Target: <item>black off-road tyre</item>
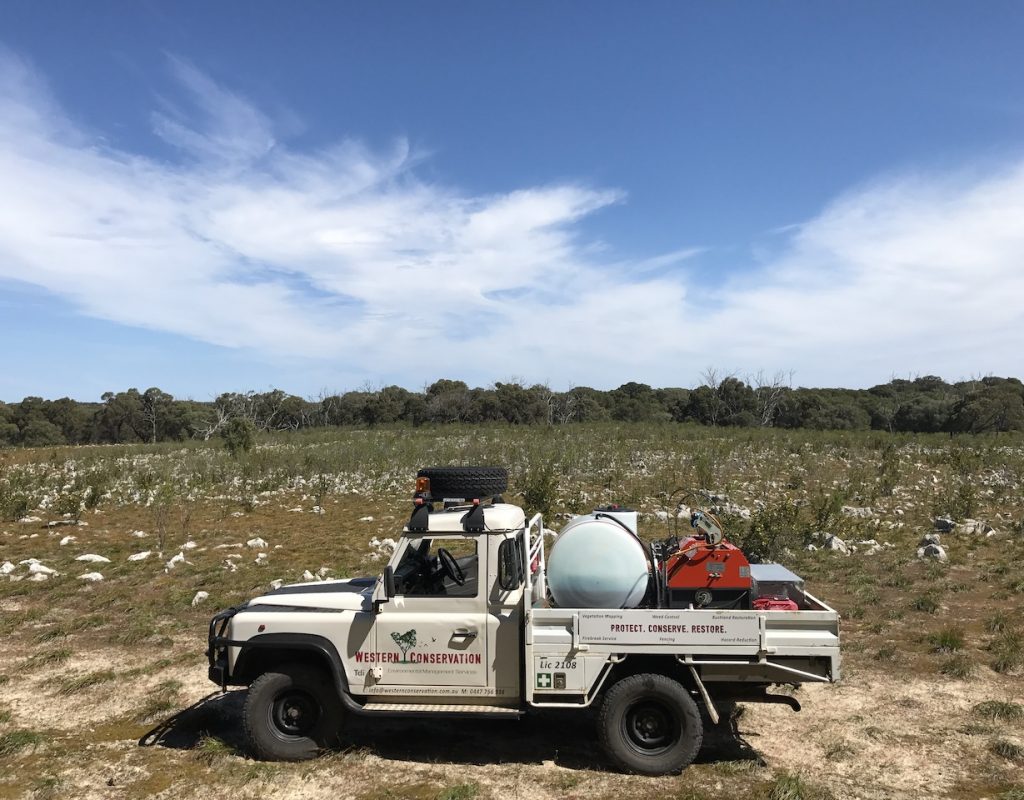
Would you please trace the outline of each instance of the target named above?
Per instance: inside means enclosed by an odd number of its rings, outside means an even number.
[[[430,481],[430,494],[436,500],[447,498],[474,499],[487,499],[507,491],[508,477],[507,469],[500,467],[433,467],[419,470],[416,477],[427,477]]]
[[[258,759],[272,761],[297,761],[313,758],[321,751],[337,744],[344,716],[342,704],[332,680],[324,670],[302,664],[288,664],[262,674],[250,685],[242,716],[244,734],[250,751]]]
[[[703,737],[703,728],[699,708],[687,691],[679,682],[658,674],[640,674],[624,678],[609,689],[602,704],[597,723],[599,740],[606,755],[615,766],[626,772],[653,776],[679,772],[691,763],[699,751]]]

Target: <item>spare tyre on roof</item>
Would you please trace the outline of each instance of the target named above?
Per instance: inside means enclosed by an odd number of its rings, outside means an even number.
[[[430,494],[435,499],[481,499],[499,495],[507,490],[508,472],[504,467],[432,467],[418,470],[417,478],[427,478],[430,482]]]

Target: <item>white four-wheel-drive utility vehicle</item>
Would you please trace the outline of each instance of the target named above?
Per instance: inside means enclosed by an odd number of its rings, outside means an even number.
[[[722,702],[781,702],[800,710],[793,696],[767,692],[771,685],[837,681],[839,677],[839,618],[835,611],[805,591],[801,579],[779,565],[750,565],[739,550],[723,540],[720,526],[710,514],[697,512],[686,522],[691,535],[648,544],[638,539],[636,512],[612,506],[568,521],[546,554],[545,530],[539,514],[528,520],[520,507],[501,501],[507,474],[501,468],[438,468],[419,471],[412,514],[381,577],[287,585],[213,617],[209,631],[209,678],[220,686],[249,686],[242,720],[251,751],[260,758],[286,760],[308,758],[336,740],[345,717],[469,717],[513,719],[547,709],[597,709],[597,735],[609,760],[624,771],[660,775],[684,768],[699,752],[705,717],[716,723]]]

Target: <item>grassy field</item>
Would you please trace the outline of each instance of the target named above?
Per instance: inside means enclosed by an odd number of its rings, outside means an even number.
[[[550,429],[502,427],[315,431],[263,439],[248,456],[235,460],[212,443],[0,451],[0,562],[13,565],[0,583],[0,797],[289,797],[458,799],[519,797],[768,798],[1024,798],[1024,440],[712,429],[673,425],[576,425]],[[556,529],[565,515],[612,501],[643,511],[642,533],[650,538],[667,536],[681,490],[705,490],[721,510],[730,538],[803,574],[811,591],[843,612],[844,680],[836,686],[802,688],[799,715],[781,706],[740,706],[733,727],[710,736],[696,764],[679,776],[652,780],[604,771],[583,715],[483,724],[373,723],[348,730],[349,748],[300,765],[265,764],[246,759],[237,737],[238,692],[212,699],[172,719],[214,690],[205,677],[205,625],[212,612],[265,590],[272,580],[298,581],[306,570],[338,577],[379,572],[383,559],[370,540],[394,535],[407,515],[413,475],[419,466],[453,463],[503,464],[511,470],[510,498],[545,512]],[[940,515],[961,523],[940,537],[949,561],[918,559],[918,544]],[[849,555],[819,549],[831,533],[857,549]],[[139,738],[168,719],[154,746],[139,747]],[[104,576],[95,583],[79,577],[93,571]],[[76,561],[91,553],[110,561]],[[193,608],[199,590],[210,596]]]

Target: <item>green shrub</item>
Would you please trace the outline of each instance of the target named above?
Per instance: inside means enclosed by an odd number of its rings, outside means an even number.
[[[226,448],[232,457],[236,458],[251,451],[255,443],[255,427],[249,419],[242,417],[234,417],[222,428],[220,434]]]
[[[550,517],[554,510],[557,501],[558,485],[558,473],[553,461],[536,464],[530,468],[526,475],[519,493],[523,499],[527,514],[539,513],[546,517]]]
[[[898,451],[896,444],[890,441],[885,444],[880,455],[878,489],[880,494],[887,497],[892,496],[899,480],[900,462]]]
[[[783,501],[769,505],[753,515],[745,532],[732,526],[728,527],[730,540],[740,547],[751,560],[757,562],[767,562],[779,560],[787,549],[798,550],[805,545],[804,535],[798,532],[799,506],[789,501]]]
[[[10,474],[0,481],[0,519],[7,521],[15,521],[27,515],[37,504],[21,484],[23,482],[17,477]]]
[[[76,520],[80,518],[84,505],[84,491],[69,490],[60,494],[52,506],[52,510],[56,513],[62,516],[68,516]]]
[[[976,492],[973,481],[967,480],[961,482],[951,491],[947,495],[945,499],[937,508],[937,513],[947,513],[955,519],[963,519],[972,517],[976,514],[978,509]]]

